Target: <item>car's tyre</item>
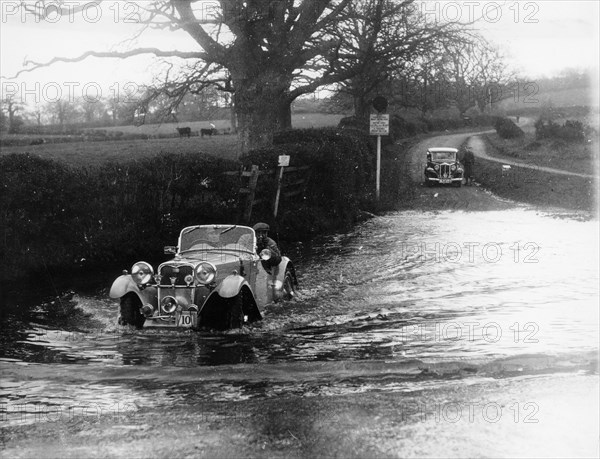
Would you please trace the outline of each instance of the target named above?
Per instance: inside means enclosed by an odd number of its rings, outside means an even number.
[[[236,296],[228,300],[227,321],[227,325],[228,329],[232,329],[241,328],[244,323],[243,303],[244,297],[243,292],[239,292]]]
[[[121,298],[120,305],[120,323],[123,325],[128,325],[135,326],[137,329],[142,328],[146,318],[142,315],[141,310],[142,303],[138,296],[132,293],[130,293]]]
[[[295,278],[290,270],[286,270],[283,282],[283,300],[290,300],[294,298],[296,293],[295,286]]]
[[[425,185],[428,187],[432,187],[433,185],[433,183],[431,181],[426,178],[425,181]]]
[[[457,187],[461,187],[462,185],[462,180],[460,181],[453,182],[454,186]]]

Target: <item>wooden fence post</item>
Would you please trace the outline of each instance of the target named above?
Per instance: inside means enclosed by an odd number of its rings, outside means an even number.
[[[251,172],[248,185],[248,195],[245,208],[243,217],[245,222],[249,223],[250,221],[255,195],[259,174],[259,165],[252,165]]]

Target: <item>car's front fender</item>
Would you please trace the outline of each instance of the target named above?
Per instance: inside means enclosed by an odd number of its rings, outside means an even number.
[[[131,292],[135,293],[140,299],[143,304],[149,303],[156,307],[157,303],[157,291],[156,287],[150,286],[142,290],[138,286],[129,274],[118,276],[113,283],[109,292],[109,297],[117,299],[122,297]]]
[[[235,274],[231,274],[224,279],[216,288],[217,293],[223,298],[232,298],[236,296],[241,290],[242,286],[247,285],[251,292],[252,290],[245,278],[239,275]]]

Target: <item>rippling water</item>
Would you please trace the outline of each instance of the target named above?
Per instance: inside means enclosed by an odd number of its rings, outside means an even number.
[[[243,400],[287,394],[326,396],[374,391],[408,393],[455,383],[484,384],[492,378],[578,371],[597,373],[598,325],[598,222],[573,221],[524,209],[492,212],[397,212],[360,224],[352,233],[326,237],[290,255],[299,268],[301,290],[296,301],[267,306],[262,323],[229,333],[170,332],[147,330],[135,332],[116,327],[117,304],[102,297],[74,296],[72,301],[87,314],[76,325],[58,326],[40,305],[38,314],[3,341],[2,364],[8,371],[0,386],[5,420],[13,422],[35,421],[34,413],[42,407],[67,406],[70,413],[93,402],[104,408],[122,404],[132,410],[157,403],[174,404],[200,400]],[[34,365],[39,377],[27,383],[10,377],[10,369],[20,365]],[[69,383],[70,367],[91,376],[88,384]]]

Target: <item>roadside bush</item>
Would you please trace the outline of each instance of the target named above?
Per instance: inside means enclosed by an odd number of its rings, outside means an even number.
[[[58,162],[29,155],[10,154],[0,157],[0,177],[3,189],[0,198],[2,242],[0,249],[3,262],[0,280],[5,281],[48,269],[73,269],[77,267],[104,264],[124,260],[128,261],[143,254],[156,254],[165,243],[174,243],[180,229],[186,225],[230,221],[237,211],[238,177],[222,176],[224,171],[237,169],[237,163],[206,155],[164,155],[141,161],[120,164],[110,163],[98,168],[75,169]]]
[[[256,164],[262,169],[270,169],[277,166],[279,154],[287,154],[291,156],[290,166],[311,165],[311,175],[302,195],[293,197],[287,202],[282,200],[280,204],[288,231],[296,233],[303,231],[306,236],[322,227],[315,222],[307,227],[302,223],[307,215],[325,213],[327,222],[340,227],[354,221],[357,211],[372,196],[374,180],[374,157],[371,140],[368,135],[355,129],[345,129],[323,128],[284,131],[276,134],[273,147],[251,151],[241,160],[245,166]],[[272,218],[270,203],[256,210],[256,218],[260,217],[268,220]],[[270,182],[262,181],[269,190],[264,194],[272,196],[277,185],[273,178]],[[298,216],[296,227],[290,215]]]
[[[521,137],[525,134],[512,120],[502,117],[497,117],[494,126],[499,136],[504,139],[509,139]]]
[[[580,121],[576,120],[566,120],[562,126],[552,120],[545,121],[541,118],[534,124],[536,132],[536,139],[554,138],[563,140],[569,142],[581,142],[585,141],[591,131],[591,130]]]

